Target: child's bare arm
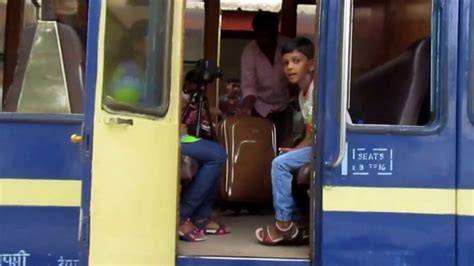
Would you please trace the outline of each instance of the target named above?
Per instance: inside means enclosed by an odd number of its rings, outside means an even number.
[[[305,139],[301,141],[298,145],[293,148],[283,147],[278,148],[279,154],[281,154],[294,150],[306,147],[308,147],[312,146],[312,139],[310,138],[305,138]]]
[[[312,146],[313,142],[312,138],[305,138],[293,149],[305,148],[303,147],[308,147]]]

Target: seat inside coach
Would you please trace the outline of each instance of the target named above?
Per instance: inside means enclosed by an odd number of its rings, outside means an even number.
[[[430,38],[425,38],[416,42],[398,56],[363,75],[352,83],[351,94],[350,114],[352,119],[355,123],[370,124],[411,125],[422,125],[427,123],[429,119],[430,71]]]
[[[5,96],[3,110],[9,112],[36,113],[83,113],[84,83],[83,67],[85,55],[81,40],[75,29],[69,25],[57,22],[53,9],[43,6],[42,18],[34,24],[25,27],[20,36],[17,64],[11,85]]]

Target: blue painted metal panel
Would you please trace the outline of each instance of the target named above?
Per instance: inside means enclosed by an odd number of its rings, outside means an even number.
[[[458,105],[458,115],[457,168],[457,184],[459,189],[474,189],[474,167],[472,163],[472,158],[474,158],[474,117],[470,115],[469,111],[473,104],[472,94],[474,91],[474,69],[472,69],[474,57],[474,35],[471,28],[474,23],[474,10],[472,1],[466,0],[461,1],[460,16],[460,23],[461,27],[459,40],[460,44],[459,66]],[[457,266],[470,266],[474,265],[474,217],[462,216],[457,217]]]
[[[78,260],[79,244],[77,240],[78,230],[79,208],[65,207],[29,207],[1,206],[0,209],[0,254],[16,254],[22,250],[28,254],[26,265],[58,265],[58,260],[62,258],[72,260]]]
[[[463,1],[463,6],[461,9],[461,33],[460,37],[459,76],[458,127],[458,187],[461,188],[467,188],[474,189],[474,168],[472,162],[472,158],[474,158],[474,118],[469,116],[469,110],[473,104],[474,82],[474,69],[472,69],[474,57],[474,34],[471,33],[471,25],[474,25],[474,10],[470,1]]]
[[[442,21],[446,23],[441,26],[441,38],[432,40],[442,47],[435,59],[439,59],[440,80],[435,85],[440,92],[440,102],[439,111],[441,115],[437,125],[432,128],[426,128],[414,133],[406,133],[402,130],[397,134],[389,134],[382,132],[358,132],[348,129],[347,139],[349,151],[346,157],[348,170],[347,175],[344,175],[342,166],[333,171],[324,171],[324,182],[328,185],[383,187],[451,188],[456,188],[455,177],[456,97],[457,73],[457,31],[448,30],[457,27],[457,3],[450,3],[448,8],[441,10]],[[326,133],[326,137],[317,139],[324,140],[324,146],[323,157],[325,161],[331,161],[335,158],[339,143],[335,133],[339,132],[338,117],[338,96],[339,62],[337,53],[327,53],[324,68],[325,77],[319,83],[319,90],[327,90],[324,101],[319,103],[319,113],[323,107],[325,109],[323,121],[319,121],[319,128]],[[364,148],[373,154],[373,149],[387,149],[393,151],[393,169],[382,171],[392,175],[377,175],[376,171],[367,171],[368,163],[364,165],[365,169],[356,171],[364,161],[352,159],[352,151],[359,148]],[[329,24],[327,42],[333,45],[339,43],[338,1],[329,1],[330,12],[334,18]],[[369,172],[369,175],[355,175],[355,172]],[[331,51],[337,51],[340,47],[333,47]],[[439,128],[431,134],[425,132]],[[388,161],[384,160],[385,166],[389,169]]]
[[[338,266],[348,265],[355,266],[389,266],[412,265],[420,266],[425,265],[453,265],[455,257],[455,240],[453,236],[455,228],[455,221],[454,216],[442,215],[428,215],[381,213],[325,212],[323,220],[324,225],[323,244],[323,265]]]
[[[331,171],[326,175],[325,184],[335,186],[389,187],[426,188],[456,188],[455,175],[455,125],[453,120],[445,132],[429,136],[391,136],[371,134],[348,134],[348,152],[342,166],[335,171]]]
[[[82,160],[82,146],[71,143],[70,138],[72,134],[81,134],[84,116],[79,114],[34,114],[0,113],[0,178],[16,179],[69,180],[81,180],[83,175]],[[79,247],[78,234],[80,209],[76,207],[52,207],[0,206],[0,254],[3,254],[3,262],[7,263],[10,259],[5,254],[16,254],[27,253],[26,264],[8,264],[11,265],[66,265],[60,262],[78,262],[79,256]]]
[[[179,266],[239,266],[243,265],[248,266],[310,266],[310,260],[274,259],[250,258],[228,258],[206,257],[178,257],[176,265]]]
[[[82,174],[81,145],[72,144],[70,138],[72,134],[81,134],[83,115],[75,114],[34,114],[0,113],[0,179],[5,179],[82,180]],[[75,207],[48,207],[0,206],[0,253],[2,262],[12,265],[65,265],[59,262],[77,261],[79,256],[79,243],[77,239],[78,234],[79,208]],[[8,263],[11,259],[10,255],[23,255],[26,263]],[[3,196],[0,190],[0,196],[8,197],[8,193]]]
[[[80,145],[75,145],[70,142],[70,135],[81,133],[81,122],[68,123],[42,122],[38,122],[0,121],[0,141],[1,145],[0,158],[0,178],[54,179],[81,179],[81,149]]]
[[[316,170],[323,185],[336,186],[429,188],[456,188],[456,106],[458,30],[458,23],[459,1],[434,1],[434,19],[440,22],[439,33],[433,33],[432,42],[435,48],[433,61],[438,74],[434,89],[439,92],[438,117],[435,124],[414,132],[408,132],[406,128],[389,131],[363,131],[348,129],[347,136],[348,149],[345,162],[339,168],[331,169],[325,166],[325,162],[333,161],[337,154],[338,146],[339,73],[340,65],[339,55],[340,45],[341,1],[325,0],[323,4],[323,23],[321,46],[327,52],[320,54],[317,121],[318,154],[323,154],[317,159]],[[324,213],[316,213],[315,220],[322,219],[322,226],[316,225],[316,239],[321,239],[321,249],[314,251],[317,257],[314,265],[437,265],[451,266],[455,265],[455,216],[421,215],[417,216],[392,214],[362,213]],[[383,159],[378,160],[370,159],[377,154],[383,153]]]
[[[458,230],[458,235],[457,240],[458,238],[457,246],[458,244],[457,258],[458,266],[470,266],[474,265],[474,216],[459,216],[457,220]]]
[[[319,53],[317,58],[318,62],[316,85],[316,107],[313,107],[318,110],[313,117],[317,120],[312,123],[321,122],[317,124],[317,139],[324,139],[325,133],[323,129],[326,111],[325,108],[317,108],[325,103],[326,96],[326,91],[321,87],[327,82],[331,82],[327,78],[327,65],[331,60],[331,53],[328,52],[333,49],[328,49],[334,44],[328,42],[329,37],[329,24],[333,22],[327,17],[330,12],[328,0],[320,0],[320,8],[319,45]],[[324,141],[318,141],[318,145],[313,145],[313,161],[315,177],[312,184],[314,192],[312,201],[310,205],[313,212],[313,229],[311,232],[312,246],[313,250],[312,255],[312,265],[317,266],[322,265],[322,219],[322,180],[323,168],[325,164],[324,159],[321,155],[325,149]]]
[[[81,132],[82,115],[38,115],[16,114],[0,114],[0,142],[2,146],[0,150],[0,178],[27,179],[44,179],[81,180],[81,146],[70,143],[70,136]],[[79,207],[34,207],[0,206],[0,254],[18,254],[22,251],[29,255],[25,258],[28,265],[59,265],[60,259],[72,261],[77,260],[79,256],[79,244],[77,240],[79,215]],[[4,262],[9,260],[4,258]]]
[[[83,163],[82,204],[83,215],[81,223],[82,233],[80,237],[80,255],[81,265],[88,265],[89,248],[90,220],[91,179],[92,159],[92,149],[93,123],[95,108],[95,99],[97,78],[98,52],[101,8],[102,2],[101,0],[89,2],[87,45],[86,70],[86,90],[87,92],[85,102],[85,116],[83,128],[83,138],[87,140],[83,145]]]

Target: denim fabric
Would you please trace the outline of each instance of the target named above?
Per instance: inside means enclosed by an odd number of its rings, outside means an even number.
[[[226,154],[224,149],[217,143],[207,140],[201,139],[196,142],[190,143],[181,143],[181,153],[191,157],[199,163],[200,167],[196,175],[193,179],[190,184],[186,185],[181,193],[180,210],[180,217],[181,223],[188,218],[195,220],[207,219],[210,216],[214,202],[216,198],[218,190],[218,183],[221,171],[226,159]]]
[[[271,172],[272,178],[273,203],[275,211],[275,218],[280,221],[293,221],[301,219],[299,211],[296,207],[292,194],[292,183],[293,177],[292,172],[297,170],[304,165],[310,162],[311,158],[311,147],[304,147],[306,148],[297,149],[281,155],[275,158],[272,163],[272,168]]]

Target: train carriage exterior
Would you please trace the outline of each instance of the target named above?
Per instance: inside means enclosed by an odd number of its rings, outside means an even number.
[[[184,42],[183,34],[185,1],[146,1],[149,27],[147,72],[160,75],[148,75],[148,84],[155,84],[154,108],[125,108],[111,104],[107,98],[107,89],[110,48],[116,45],[117,39],[109,22],[108,5],[115,0],[89,0],[88,30],[85,80],[84,113],[52,114],[46,113],[0,112],[0,265],[176,265],[180,266],[245,265],[255,266],[278,265],[296,266],[311,265],[421,265],[474,266],[474,167],[470,162],[474,155],[474,36],[471,29],[474,24],[474,3],[468,0],[445,1],[433,0],[430,18],[431,36],[413,47],[413,63],[423,50],[430,59],[427,70],[430,86],[429,119],[422,123],[375,123],[358,118],[357,102],[352,100],[359,94],[357,84],[351,82],[351,61],[353,57],[354,3],[366,3],[371,1],[341,0],[317,0],[319,15],[317,46],[318,64],[315,100],[315,126],[317,130],[313,159],[311,241],[305,258],[262,256],[249,257],[181,254],[176,233],[178,195],[180,90],[182,82]],[[412,71],[412,81],[420,72]],[[366,81],[380,73],[375,71]],[[371,108],[370,104],[363,104],[362,108]]]

